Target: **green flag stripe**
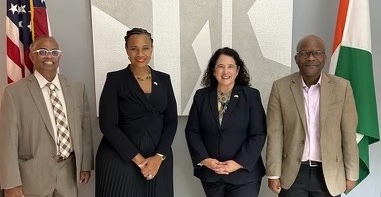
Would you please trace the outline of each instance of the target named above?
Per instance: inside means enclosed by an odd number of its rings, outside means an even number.
[[[341,46],[336,70],[334,75],[340,76],[349,80],[353,89],[354,96],[358,115],[358,123],[357,132],[369,137],[368,140],[370,144],[379,141],[379,136],[377,110],[372,64],[372,58],[371,53],[367,51],[349,47],[345,47]]]
[[[359,177],[358,184],[367,177],[369,173],[369,145],[379,140],[379,134],[376,99],[375,93],[373,73],[372,54],[368,51],[350,47],[341,46],[336,68],[335,75],[345,78],[351,82],[358,115],[358,121],[357,132],[364,135],[360,142],[358,144],[360,161],[359,159]]]
[[[360,142],[358,143],[359,153],[359,178],[357,184],[358,184],[367,177],[370,172],[369,167],[369,138],[365,136],[364,136]]]

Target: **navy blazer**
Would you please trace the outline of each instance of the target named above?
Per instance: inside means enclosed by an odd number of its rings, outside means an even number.
[[[236,184],[243,184],[257,180],[264,176],[265,170],[262,159],[261,154],[266,138],[266,119],[259,92],[257,89],[245,86],[235,85],[232,90],[230,100],[226,112],[223,117],[221,127],[219,123],[217,107],[217,92],[216,87],[208,87],[198,90],[195,95],[185,130],[189,150],[192,160],[194,168],[194,175],[204,181],[209,182],[218,181],[220,178],[229,183]],[[244,167],[228,175],[219,175],[205,166],[196,165],[206,158],[214,158],[220,161],[233,160]]]
[[[148,99],[145,94],[134,77],[129,67],[122,70],[108,73],[106,81],[100,98],[99,111],[99,124],[104,137],[120,156],[125,161],[129,161],[139,153],[138,145],[147,130],[157,146],[155,152],[168,156],[172,155],[171,147],[177,128],[178,121],[177,114],[177,106],[170,78],[168,74],[151,69],[152,79],[152,93]],[[152,155],[142,155],[145,157]]]

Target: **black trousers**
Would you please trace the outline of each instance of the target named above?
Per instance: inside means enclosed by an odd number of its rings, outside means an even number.
[[[258,197],[259,191],[261,184],[261,182],[262,178],[257,181],[252,182],[240,185],[231,184],[226,182],[221,179],[222,180],[220,180],[216,182],[206,182],[202,181],[202,185],[204,190],[207,197]]]
[[[325,183],[323,172],[321,166],[313,167],[306,165],[301,165],[297,176],[292,186],[287,190],[282,188],[280,194],[279,192],[279,197],[333,197],[329,192]],[[334,197],[340,197],[340,195]]]

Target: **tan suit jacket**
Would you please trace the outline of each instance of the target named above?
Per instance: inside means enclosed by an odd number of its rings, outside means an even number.
[[[352,89],[348,81],[339,77],[324,73],[322,73],[320,99],[319,118],[320,148],[322,160],[322,165],[325,181],[329,191],[333,196],[338,195],[344,192],[346,188],[346,179],[357,180],[359,175],[359,165],[358,150],[356,142],[357,113],[356,111]],[[270,95],[267,112],[267,124],[268,134],[266,167],[267,165],[267,176],[279,176],[282,188],[289,189],[295,180],[301,164],[301,160],[304,148],[306,132],[306,120],[301,77],[299,73],[295,73],[274,82]]]
[[[56,181],[55,176],[57,163],[56,152],[56,147],[54,137],[53,128],[43,96],[42,92],[34,75],[31,75],[19,81],[5,87],[2,102],[0,114],[0,184],[2,188],[11,188],[22,184],[23,193],[34,194],[38,194],[51,193],[55,187]],[[76,170],[76,174],[68,175],[68,180],[72,180],[74,175],[78,184],[80,171],[89,171],[93,169],[93,149],[92,134],[88,102],[86,92],[83,84],[69,81],[60,74],[59,77],[65,99],[73,150],[75,154]]]

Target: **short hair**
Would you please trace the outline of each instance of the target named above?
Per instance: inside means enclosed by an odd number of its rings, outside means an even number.
[[[250,76],[245,65],[244,61],[240,58],[239,54],[235,50],[228,47],[224,47],[217,50],[212,56],[209,61],[208,66],[204,73],[203,78],[201,82],[201,85],[205,87],[211,86],[212,87],[217,87],[218,83],[218,82],[214,75],[213,75],[215,68],[216,63],[218,59],[221,55],[226,55],[232,57],[235,61],[236,64],[239,69],[239,71],[235,81],[236,84],[244,86],[251,86],[250,81]]]
[[[42,36],[35,38],[33,42],[31,43],[29,47],[30,51],[34,51],[37,44],[42,40],[46,39],[50,39],[54,41],[57,45],[59,48],[59,45],[55,38],[51,36],[47,35],[43,35],[45,36]]]
[[[138,35],[142,34],[146,35],[150,38],[151,42],[151,45],[153,45],[153,40],[151,34],[152,33],[149,33],[146,29],[140,28],[134,28],[128,31],[127,32],[125,38],[124,36],[125,42],[125,46],[127,47],[128,40],[130,36],[134,35]]]
[[[298,41],[296,50],[297,50],[298,53],[300,49],[300,45],[307,41],[307,40],[311,40],[312,39],[321,44],[323,49],[323,51],[324,53],[326,49],[325,48],[325,44],[324,40],[320,37],[316,35],[308,35],[304,37]]]

